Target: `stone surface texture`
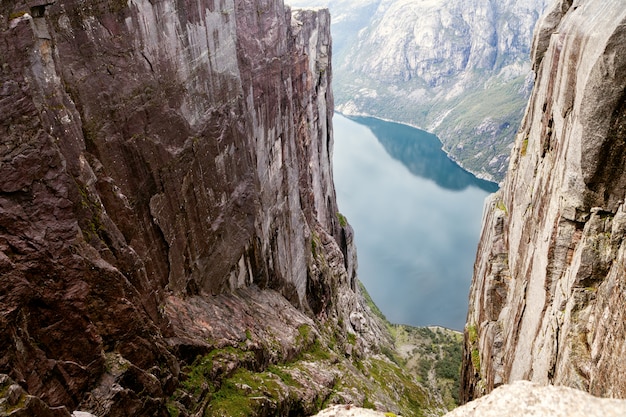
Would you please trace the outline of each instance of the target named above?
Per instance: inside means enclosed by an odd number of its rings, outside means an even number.
[[[337,405],[325,409],[314,416],[317,417],[383,417],[390,414],[387,414],[373,410],[350,406],[342,405]]]
[[[445,417],[531,417],[617,417],[626,415],[626,401],[614,399],[604,399],[593,396],[583,391],[561,386],[543,386],[526,381],[517,381],[511,384],[499,387],[489,394],[460,407],[445,415]]]
[[[443,417],[611,417],[621,417],[626,415],[626,400],[601,398],[593,396],[583,391],[567,387],[550,385],[545,386],[527,381],[516,381],[511,384],[503,385],[497,388],[492,392],[455,409]],[[357,407],[342,405],[337,405],[326,409],[318,413],[314,417],[383,417],[391,414]]]
[[[332,116],[330,18],[327,10],[293,12],[277,0],[89,0],[2,2],[0,6],[0,305],[0,371],[10,375],[24,390],[51,406],[111,416],[168,415],[164,403],[178,385],[181,367],[214,348],[240,344],[248,334],[266,342],[251,347],[257,354],[250,366],[259,369],[297,355],[298,325],[329,326],[341,335],[356,334],[355,354],[374,349],[389,338],[364,303],[357,286],[351,227],[339,223],[332,179]],[[357,331],[349,318],[356,314],[365,319]]]
[[[44,403],[40,398],[30,395],[18,384],[6,374],[0,374],[0,417],[6,417],[10,416],[15,417],[70,417],[69,411],[63,406],[51,407]]]
[[[464,396],[467,401],[489,392],[499,385],[522,379],[578,388],[599,396],[626,398],[626,374],[622,363],[626,349],[625,302],[624,296],[626,257],[625,229],[626,157],[626,12],[623,1],[560,0],[554,3],[542,19],[535,34],[533,55],[536,83],[512,155],[504,187],[487,202],[470,297],[470,305],[465,333]]]

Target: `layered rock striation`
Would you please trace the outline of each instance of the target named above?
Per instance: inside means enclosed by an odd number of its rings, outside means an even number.
[[[8,374],[26,391],[51,406],[86,410],[98,415],[168,415],[164,405],[186,376],[180,371],[215,348],[242,347],[254,354],[229,361],[225,376],[243,363],[253,371],[296,357],[301,350],[310,348],[325,326],[336,334],[336,343],[346,343],[347,334],[358,335],[350,344],[356,356],[389,338],[365,307],[357,286],[351,227],[338,219],[331,169],[333,96],[330,89],[331,71],[330,17],[326,10],[292,12],[279,1],[215,0],[93,0],[2,2],[0,9],[0,120],[2,143],[0,150],[0,372]],[[319,378],[332,387],[334,379],[324,375]],[[208,401],[206,388],[196,399]]]
[[[553,383],[582,389],[601,396],[626,397],[626,377],[621,362],[625,348],[624,310],[625,218],[624,200],[626,188],[624,171],[626,130],[626,12],[621,1],[560,0],[556,2],[543,17],[534,37],[532,58],[536,76],[536,83],[512,153],[510,165],[504,187],[488,201],[470,296],[470,306],[465,334],[464,397],[467,402],[505,383],[525,378],[543,384]]]

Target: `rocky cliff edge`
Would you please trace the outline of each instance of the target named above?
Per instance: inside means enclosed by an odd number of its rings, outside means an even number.
[[[601,396],[626,398],[626,374],[621,362],[626,346],[624,285],[626,213],[624,206],[626,175],[623,169],[626,157],[626,10],[622,1],[561,0],[556,2],[541,20],[534,36],[533,63],[536,74],[536,84],[512,153],[510,166],[504,186],[487,204],[470,297],[470,305],[466,328],[463,376],[466,401],[489,392],[499,385],[520,379],[576,387]]]
[[[0,274],[0,372],[7,374],[26,392],[54,408],[88,411],[98,416],[182,415],[199,412],[235,415],[215,401],[230,394],[243,416],[314,412],[333,394],[336,401],[385,403],[389,395],[374,396],[372,383],[345,357],[357,359],[389,342],[389,336],[366,306],[357,285],[351,227],[338,214],[332,179],[332,116],[330,18],[327,10],[292,12],[279,1],[220,0],[158,1],[136,0],[38,0],[0,3]],[[361,374],[361,390],[339,385],[340,375]],[[342,355],[329,354],[328,346],[334,346]],[[297,362],[299,367],[268,368]],[[381,357],[379,366],[392,366]]]

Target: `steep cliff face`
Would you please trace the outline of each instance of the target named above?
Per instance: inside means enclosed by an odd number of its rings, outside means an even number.
[[[0,371],[9,375],[27,391],[53,407],[82,408],[100,415],[165,415],[165,401],[189,374],[180,370],[216,348],[244,346],[248,356],[222,360],[226,377],[242,364],[253,371],[290,359],[313,346],[324,328],[336,334],[336,344],[347,344],[347,334],[358,335],[349,343],[356,355],[387,341],[387,336],[368,312],[356,287],[354,251],[350,226],[338,220],[331,170],[333,100],[331,90],[329,15],[327,11],[291,11],[279,1],[214,0],[44,1],[0,3],[0,123],[2,134],[0,173]],[[330,392],[335,376],[319,375],[320,387],[308,401],[311,405]],[[197,400],[208,401],[207,389],[197,393]]]
[[[506,181],[500,192],[493,196],[487,206],[471,292],[465,346],[464,380],[466,401],[482,394],[501,384],[520,379],[571,386],[602,396],[626,397],[626,377],[621,361],[626,346],[624,322],[624,275],[626,246],[624,242],[626,181],[624,172],[626,129],[626,11],[622,1],[563,1],[557,1],[543,18],[534,38],[533,65],[538,76],[521,130],[517,136]]]

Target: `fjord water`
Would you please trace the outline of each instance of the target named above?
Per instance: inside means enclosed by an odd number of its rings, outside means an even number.
[[[334,177],[339,207],[354,229],[358,255],[358,274],[375,302],[391,322],[421,326],[426,325],[438,325],[459,330],[463,328],[467,311],[469,288],[480,229],[484,198],[497,189],[497,185],[477,178],[461,168],[446,156],[436,136],[412,127],[371,118],[347,118],[339,114],[334,115]]]

